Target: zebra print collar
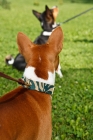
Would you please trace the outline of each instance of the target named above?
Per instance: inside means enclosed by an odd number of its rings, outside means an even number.
[[[54,85],[51,85],[46,83],[35,81],[32,80],[25,77],[22,77],[22,79],[25,83],[25,85],[21,85],[25,88],[27,88],[31,90],[35,90],[46,93],[47,94],[48,94],[52,95],[54,90]]]

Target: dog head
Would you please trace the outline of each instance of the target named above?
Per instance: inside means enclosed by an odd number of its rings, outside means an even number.
[[[46,5],[45,7],[45,11],[41,13],[34,10],[32,10],[33,13],[40,22],[41,24],[42,29],[45,31],[50,31],[54,28],[56,27],[56,21],[55,23],[58,13],[58,9],[55,5],[52,9],[48,9],[50,8]]]
[[[57,27],[52,33],[48,40],[46,44],[39,45],[35,44],[31,41],[30,40],[27,36],[22,33],[18,33],[17,40],[20,53],[23,55],[26,61],[27,65],[25,69],[24,75],[29,79],[35,80],[39,79],[40,80],[46,80],[43,82],[53,84],[55,83],[53,83],[55,80],[55,70],[59,63],[59,62],[57,63],[58,56],[62,48],[63,36],[62,30],[61,27]],[[52,80],[52,83],[51,82]]]

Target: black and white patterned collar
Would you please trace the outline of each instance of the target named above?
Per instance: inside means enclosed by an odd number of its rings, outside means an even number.
[[[21,85],[25,88],[27,88],[31,90],[35,90],[48,94],[52,95],[54,90],[54,85],[52,85],[45,83],[37,81],[34,81],[23,76],[22,79],[25,83],[25,85]]]

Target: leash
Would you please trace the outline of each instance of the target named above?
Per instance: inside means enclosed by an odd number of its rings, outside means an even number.
[[[22,79],[18,79],[18,80],[7,75],[1,72],[0,73],[0,77],[2,77],[10,80],[13,81],[17,82],[17,83],[22,85],[26,85],[26,84]]]
[[[81,15],[86,13],[92,10],[93,10],[93,7],[89,9],[80,13],[81,14],[78,14],[64,21],[59,23],[61,25],[62,24],[66,24],[64,23],[68,22],[73,19],[79,16],[81,16]]]

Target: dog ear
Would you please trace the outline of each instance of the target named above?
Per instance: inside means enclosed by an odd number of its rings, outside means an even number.
[[[46,12],[48,10],[50,10],[48,6],[46,5],[45,4],[45,8]]]
[[[60,26],[59,26],[56,28],[55,29],[52,33],[47,42],[48,45],[49,43],[49,47],[52,48],[52,51],[53,49],[56,54],[59,54],[62,49],[63,43],[63,34],[62,30]]]
[[[49,14],[50,16],[52,12],[46,4],[45,9],[45,11],[48,17]]]
[[[38,12],[34,10],[32,10],[33,13],[38,20],[42,19],[41,18],[41,13]]]
[[[19,32],[17,36],[17,42],[19,50],[19,51],[24,57],[27,63],[30,58],[31,56],[31,49],[34,45],[33,44],[28,37],[24,34],[20,32]]]

